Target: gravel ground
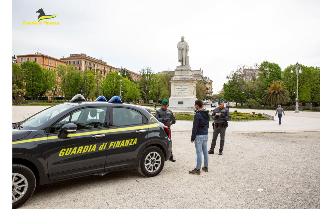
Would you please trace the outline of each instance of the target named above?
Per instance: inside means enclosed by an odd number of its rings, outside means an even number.
[[[320,143],[319,132],[275,133],[227,133],[224,155],[209,155],[209,172],[199,175],[191,175],[187,172],[195,167],[196,159],[194,144],[190,144],[190,132],[172,131],[173,139],[174,153],[177,159],[177,163],[166,162],[163,171],[155,178],[145,178],[133,171],[112,172],[102,177],[98,176],[93,176],[61,182],[43,186],[37,189],[34,195],[22,208],[137,208],[320,208]],[[208,137],[213,137],[211,132]]]

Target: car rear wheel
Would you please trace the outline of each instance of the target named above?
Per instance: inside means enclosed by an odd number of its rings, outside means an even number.
[[[164,155],[161,149],[157,147],[153,146],[145,149],[141,156],[138,168],[139,173],[144,176],[151,177],[158,175],[162,170],[164,165]]]
[[[32,195],[35,189],[36,185],[36,179],[34,173],[27,167],[23,165],[15,164],[13,164],[12,169],[12,208],[16,208],[20,206],[26,202]]]

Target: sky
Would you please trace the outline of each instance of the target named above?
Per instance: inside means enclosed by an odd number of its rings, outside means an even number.
[[[12,7],[12,55],[32,54],[38,52],[58,58],[66,57],[71,54],[84,53],[92,57],[104,60],[110,65],[116,67],[124,67],[137,73],[143,68],[149,67],[155,72],[160,72],[164,70],[173,70],[179,65],[177,45],[183,35],[189,46],[189,60],[192,71],[202,69],[204,76],[208,76],[213,82],[213,92],[218,93],[227,81],[226,76],[240,65],[251,66],[256,63],[267,61],[277,63],[283,71],[288,65],[298,62],[307,66],[320,66],[320,0],[230,0],[188,1],[184,0],[140,1],[125,0],[113,1],[82,0],[46,1],[33,0],[23,1],[13,0]],[[49,20],[59,22],[59,25],[23,25],[23,21],[37,21],[38,15],[36,11],[41,7],[47,15],[59,14],[56,18]]]

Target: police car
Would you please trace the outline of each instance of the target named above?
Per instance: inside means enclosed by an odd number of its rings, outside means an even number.
[[[170,158],[172,144],[169,129],[153,117],[148,108],[123,103],[119,97],[114,97],[107,102],[104,97],[100,97],[94,102],[85,102],[83,95],[77,95],[69,102],[51,107],[31,117],[20,123],[14,124],[13,130],[12,149],[12,203],[14,208],[23,204],[31,197],[37,185],[41,185],[72,178],[95,174],[103,174],[113,171],[128,169],[136,169],[142,176],[151,177],[158,175],[163,168],[164,162]]]

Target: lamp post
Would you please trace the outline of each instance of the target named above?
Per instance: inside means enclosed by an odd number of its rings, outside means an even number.
[[[119,95],[121,99],[122,89],[122,76],[121,72],[122,70],[122,66],[118,74],[119,76],[120,74],[120,95]],[[124,76],[126,76],[126,70],[124,73]]]
[[[298,81],[299,67],[301,70],[301,65],[299,65],[298,61],[296,64],[296,68],[297,80],[297,84],[296,99],[296,106],[295,113],[299,113],[299,112],[298,105],[299,107],[298,100]]]

